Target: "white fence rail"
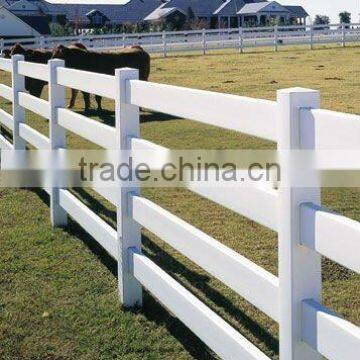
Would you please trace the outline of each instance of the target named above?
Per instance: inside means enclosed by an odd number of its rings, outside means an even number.
[[[267,359],[265,355],[187,290],[141,253],[140,225],[145,227],[214,276],[280,324],[280,359],[317,359],[318,353],[335,360],[357,360],[360,353],[360,329],[320,305],[321,282],[320,255],[324,255],[356,272],[360,272],[360,223],[321,209],[320,189],[298,189],[290,181],[287,185],[280,184],[279,190],[256,187],[248,189],[232,189],[229,193],[210,188],[190,187],[192,191],[208,198],[272,229],[279,232],[279,279],[257,265],[181,219],[141,196],[138,188],[93,188],[117,207],[118,219],[116,231],[66,189],[46,189],[51,199],[51,218],[54,226],[66,225],[68,215],[78,223],[119,263],[119,296],[126,306],[142,305],[142,285],[150,292],[223,359]],[[360,149],[360,137],[353,138],[353,134],[359,134],[360,116],[318,110],[320,94],[316,91],[297,88],[279,91],[277,102],[273,102],[138,81],[137,71],[129,69],[117,70],[115,77],[66,69],[62,61],[52,60],[42,68],[42,75],[38,74],[38,65],[24,62],[22,56],[14,56],[12,60],[0,59],[0,69],[12,72],[13,88],[0,85],[0,95],[14,101],[13,116],[1,110],[0,121],[13,135],[13,144],[0,134],[1,150],[25,149],[27,142],[40,149],[46,148],[61,151],[66,148],[65,131],[71,131],[105,148],[124,150],[148,149],[156,151],[161,157],[168,149],[139,138],[139,107],[143,106],[193,120],[258,136],[277,142],[283,174],[290,173],[292,164],[288,163],[283,150],[294,149],[310,149],[321,150],[328,145],[332,149],[332,138],[342,147],[351,139],[351,149]],[[116,104],[116,127],[110,127],[65,109],[65,85],[103,95],[111,95]],[[24,74],[49,80],[49,102],[27,95],[24,91]],[[25,109],[36,112],[49,120],[49,137],[40,134],[25,123]],[[246,120],[251,113],[251,122]]]
[[[262,27],[252,27],[206,30],[201,30],[166,32],[96,35],[86,35],[62,37],[48,37],[9,39],[0,39],[0,50],[8,48],[18,42],[27,47],[51,49],[57,45],[62,44],[68,45],[75,42],[81,42],[89,48],[100,50],[113,49],[134,45],[141,45],[151,53],[160,53],[166,56],[171,53],[187,51],[198,51],[204,55],[208,50],[223,49],[236,49],[241,52],[248,48],[265,47],[272,47],[276,52],[283,45],[309,45],[310,50],[317,44],[337,43],[342,46],[360,41],[360,24],[352,24],[308,25]]]

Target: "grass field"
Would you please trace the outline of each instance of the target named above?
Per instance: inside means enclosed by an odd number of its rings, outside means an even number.
[[[66,229],[51,229],[47,196],[39,190],[0,189],[0,196],[0,359],[206,359],[217,358],[204,345],[149,295],[145,292],[144,307],[137,311],[128,311],[121,308],[117,295],[116,264],[72,221]],[[299,86],[321,90],[323,108],[360,114],[360,47],[344,49],[328,49],[312,51],[295,50],[276,53],[262,52],[241,55],[228,52],[203,56],[185,56],[153,59],[151,81],[268,99],[275,99],[277,89]],[[191,262],[179,254],[149,232],[143,230],[143,252],[194,293],[273,359],[278,358],[278,329],[277,324]],[[277,275],[277,240],[276,233],[183,189],[144,189],[142,194]],[[141,134],[143,138],[171,148],[182,149],[274,149],[274,143],[156,113],[144,112],[141,117]],[[360,277],[324,258],[323,265],[323,302],[356,324],[360,326]],[[360,189],[325,189],[322,204],[353,219],[360,221]],[[76,194],[110,224],[114,224],[116,215],[113,207],[87,189],[77,189]],[[93,112],[94,119],[110,124],[114,123],[113,102],[105,101],[105,110],[100,116]],[[46,135],[48,129],[46,121],[28,113],[28,122]],[[97,148],[70,133],[68,139],[71,148]],[[9,83],[10,77],[2,72],[0,83]],[[1,107],[10,112],[10,105],[1,99]],[[79,96],[76,111],[82,111],[83,103]]]

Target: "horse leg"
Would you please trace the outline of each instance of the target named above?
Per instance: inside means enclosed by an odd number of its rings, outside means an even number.
[[[74,108],[76,99],[77,98],[78,90],[74,89],[71,89],[71,97],[70,102],[68,108],[70,109]]]
[[[97,103],[98,109],[98,111],[102,111],[102,97],[97,95],[95,97]]]
[[[85,92],[83,92],[83,96],[85,105],[85,110],[86,112],[90,110],[90,94]]]

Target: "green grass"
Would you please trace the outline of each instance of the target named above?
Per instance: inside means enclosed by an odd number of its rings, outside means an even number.
[[[143,309],[133,312],[122,309],[117,298],[116,265],[73,221],[66,229],[51,229],[47,196],[40,191],[1,189],[0,194],[0,268],[1,272],[0,319],[0,358],[8,359],[207,359],[215,357],[201,342],[145,292]],[[294,50],[276,53],[260,52],[240,55],[231,52],[215,53],[204,57],[191,55],[153,59],[151,81],[268,99],[275,99],[277,89],[296,86],[319,89],[322,95],[322,108],[360,114],[359,47],[344,49],[325,49],[313,51]],[[150,233],[143,230],[143,252],[218,313],[269,356],[275,360],[278,356],[278,325],[232,291]],[[144,189],[142,194],[277,275],[277,239],[275,233],[253,222],[183,189]],[[156,113],[146,112],[142,114],[141,136],[169,148],[183,149],[272,149],[275,144],[240,134]],[[325,258],[323,264],[323,302],[356,324],[360,326],[360,277]],[[325,189],[323,193],[323,205],[360,222],[360,189]],[[111,224],[115,221],[115,208],[90,191],[81,188],[76,194],[100,216]],[[94,119],[110,124],[114,124],[113,103],[105,100],[105,111],[100,117],[94,112]],[[71,148],[93,149],[97,147],[70,133],[68,140]],[[48,130],[47,123],[30,113],[27,122],[45,134]],[[1,83],[9,82],[9,77],[1,72]],[[79,96],[76,110],[81,111],[83,103]],[[1,107],[10,111],[10,105],[3,101]]]

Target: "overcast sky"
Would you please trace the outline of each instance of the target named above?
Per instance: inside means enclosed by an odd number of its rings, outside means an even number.
[[[352,14],[352,22],[359,22],[360,4],[360,0],[278,0],[278,2],[284,5],[302,5],[307,11],[313,19],[316,14],[328,15],[333,23],[339,21],[338,14],[345,10]]]

